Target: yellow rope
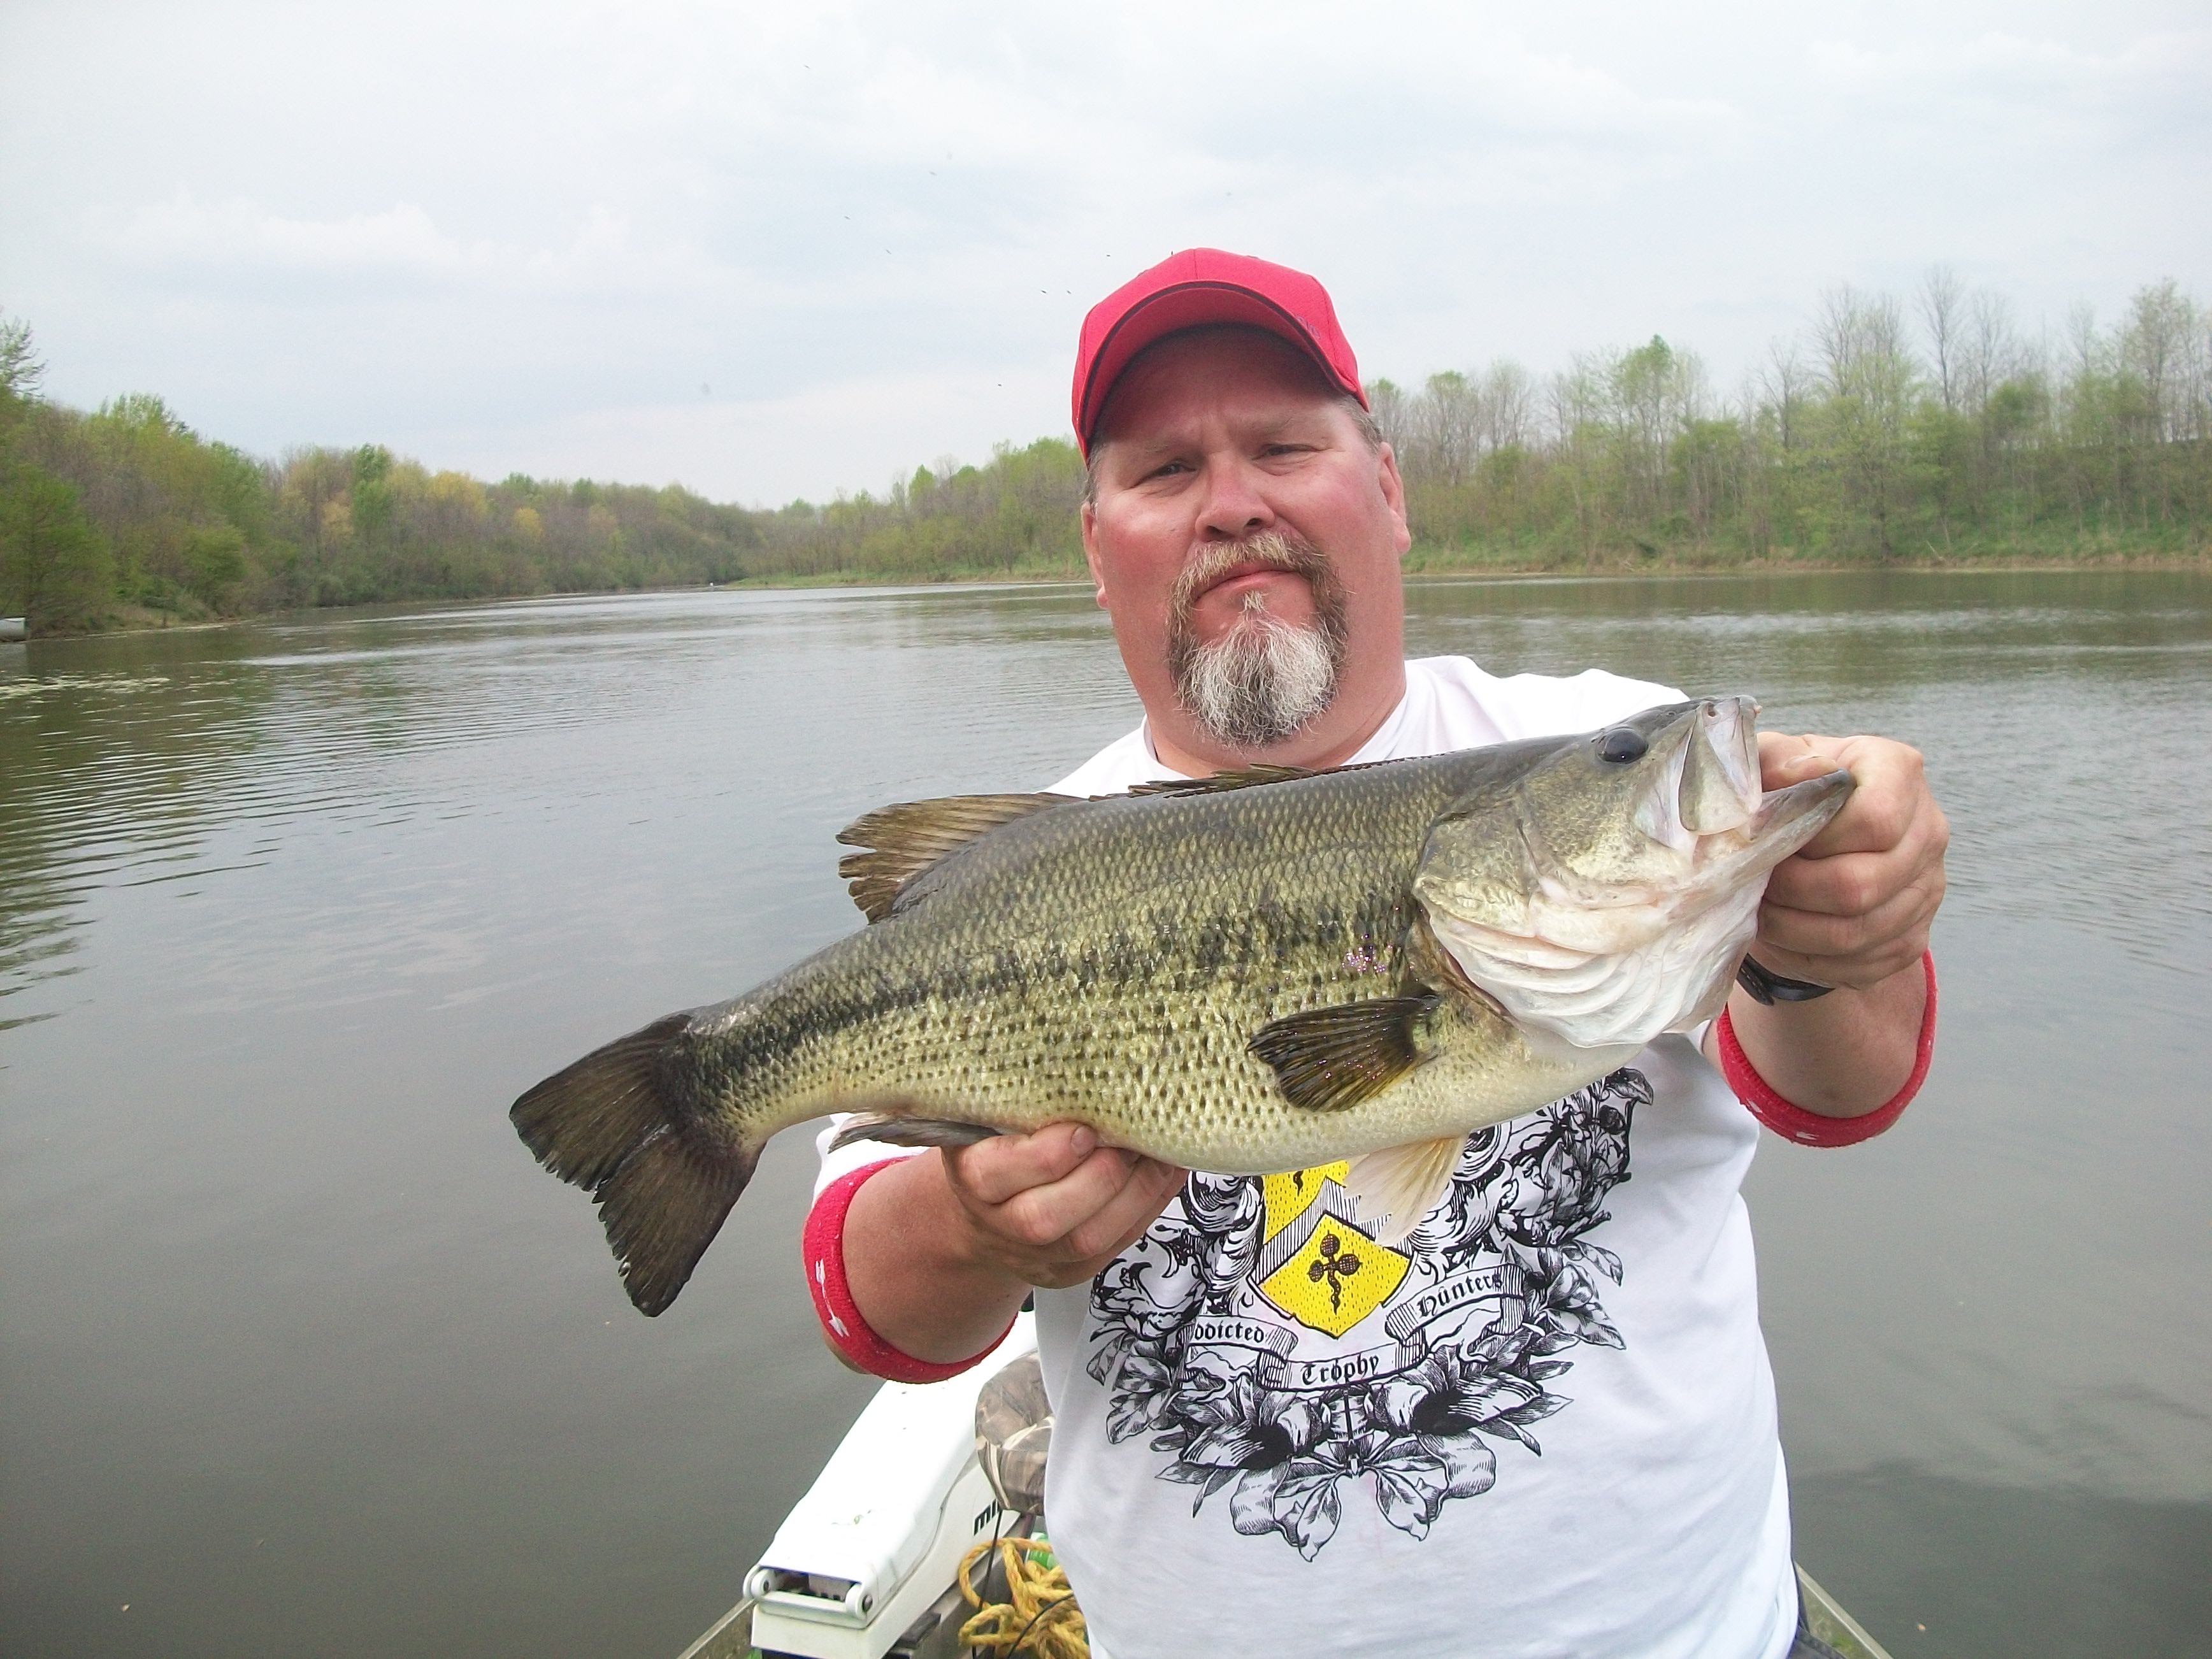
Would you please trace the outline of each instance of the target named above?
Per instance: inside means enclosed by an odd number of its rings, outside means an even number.
[[[1063,1570],[1054,1564],[1041,1540],[1012,1538],[978,1545],[969,1550],[960,1563],[957,1580],[963,1598],[977,1610],[962,1626],[958,1640],[966,1646],[999,1655],[1026,1654],[1036,1659],[1090,1659],[1086,1628]],[[971,1572],[994,1548],[999,1553],[1009,1588],[1010,1602],[986,1603],[971,1582]]]

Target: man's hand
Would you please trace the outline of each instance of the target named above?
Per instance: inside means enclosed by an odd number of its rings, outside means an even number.
[[[1089,1127],[1061,1122],[1026,1135],[1003,1135],[956,1151],[922,1153],[882,1171],[860,1187],[845,1218],[844,1255],[848,1287],[862,1316],[882,1339],[915,1358],[946,1364],[969,1358],[995,1339],[1032,1286],[1066,1287],[1088,1280],[1143,1233],[1182,1188],[1187,1172],[1137,1154],[1104,1147]]]
[[[1030,1285],[1060,1289],[1087,1281],[1143,1233],[1182,1187],[1188,1172],[1140,1155],[1102,1146],[1094,1130],[1061,1122],[1029,1134],[1000,1136],[944,1154],[945,1179],[969,1224],[969,1248],[982,1262]]]
[[[1926,1000],[1926,981],[1918,966],[1943,890],[1948,823],[1928,789],[1917,750],[1877,738],[1760,733],[1763,786],[1784,787],[1842,765],[1852,772],[1857,787],[1844,809],[1809,844],[1775,868],[1766,890],[1752,953],[1762,965],[1784,976],[1837,988],[1833,994],[1807,1001],[1763,1006],[1739,988],[1729,997],[1729,1021],[1750,1064],[1782,1097],[1814,1114],[1846,1118],[1870,1112],[1891,1099],[1912,1073]],[[1718,1063],[1717,1026],[1706,1035],[1706,1054]]]
[[[1918,962],[1928,945],[1929,928],[1944,892],[1948,822],[1928,789],[1918,750],[1877,736],[1833,737],[1760,733],[1763,786],[1771,791],[1844,766],[1852,773],[1857,787],[1844,809],[1812,842],[1774,870],[1763,902],[1754,954],[1764,967],[1789,977],[1864,991]]]

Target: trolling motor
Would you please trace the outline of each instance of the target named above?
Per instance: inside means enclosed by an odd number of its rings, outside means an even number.
[[[886,1383],[878,1391],[808,1492],[785,1520],[744,1584],[752,1602],[750,1644],[766,1655],[793,1655],[806,1659],[921,1659],[957,1652],[957,1632],[968,1610],[952,1583],[959,1564],[970,1547],[1008,1531],[1022,1510],[1009,1510],[978,1457],[979,1400],[1014,1362],[1024,1361],[1041,1401],[1033,1316],[1024,1313],[994,1354],[959,1377],[926,1385]],[[1042,1449],[1033,1442],[1005,1463],[1009,1474],[1035,1466],[1035,1498],[1018,1477],[1012,1503],[1041,1507]]]

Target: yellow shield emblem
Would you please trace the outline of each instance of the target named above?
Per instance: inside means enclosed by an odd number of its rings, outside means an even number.
[[[1411,1263],[1405,1255],[1377,1244],[1356,1225],[1356,1207],[1343,1184],[1349,1164],[1342,1162],[1263,1178],[1263,1243],[1250,1279],[1261,1295],[1289,1318],[1332,1337],[1340,1337],[1388,1300],[1404,1279]]]

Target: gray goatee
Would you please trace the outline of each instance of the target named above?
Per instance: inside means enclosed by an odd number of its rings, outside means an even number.
[[[1316,720],[1334,701],[1345,658],[1346,630],[1345,593],[1327,556],[1302,539],[1270,531],[1236,543],[1206,544],[1182,572],[1170,599],[1168,656],[1176,696],[1186,714],[1213,740],[1236,749],[1262,750],[1285,740]],[[1196,635],[1192,612],[1198,594],[1231,568],[1249,562],[1266,565],[1305,577],[1313,596],[1316,615],[1312,626],[1296,626],[1269,613],[1262,593],[1248,594],[1239,619],[1221,638],[1204,643]]]

